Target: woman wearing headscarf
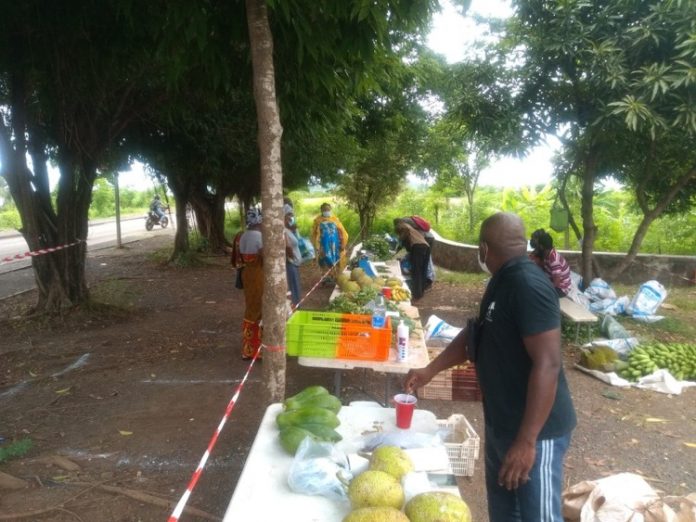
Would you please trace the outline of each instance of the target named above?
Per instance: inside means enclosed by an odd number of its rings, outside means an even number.
[[[538,229],[531,234],[530,245],[534,250],[529,257],[533,261],[546,273],[554,286],[559,297],[566,296],[571,288],[570,268],[564,257],[558,253],[553,244],[553,238],[543,229]]]
[[[332,268],[330,276],[325,281],[325,283],[334,283],[337,277],[343,270],[347,263],[347,255],[346,251],[349,237],[347,232],[338,217],[333,215],[330,204],[324,203],[320,206],[321,214],[314,219],[311,235],[311,240],[315,248],[318,262],[320,267],[325,268]]]
[[[395,231],[401,243],[409,254],[411,265],[411,288],[412,300],[417,300],[421,298],[425,290],[429,287],[428,272],[428,264],[430,256],[430,248],[422,233],[402,220],[396,222]]]
[[[243,263],[242,280],[245,299],[245,309],[243,323],[242,358],[245,360],[252,359],[261,346],[261,330],[263,283],[264,279],[263,268],[262,242],[261,227],[262,219],[261,210],[254,208],[247,209],[246,218],[247,229],[241,236],[239,242],[239,253]]]

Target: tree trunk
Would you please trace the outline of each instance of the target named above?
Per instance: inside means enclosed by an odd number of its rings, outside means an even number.
[[[273,56],[273,40],[269,24],[265,0],[246,0],[247,18],[252,59],[254,95],[258,122],[258,143],[260,155],[261,187],[261,196],[264,215],[262,231],[263,239],[264,273],[262,354],[264,358],[263,370],[268,402],[279,402],[285,397],[285,378],[286,368],[285,333],[287,302],[286,296],[287,286],[285,267],[285,246],[281,155],[281,142],[282,130],[276,98]]]
[[[582,240],[582,269],[583,285],[586,287],[591,281],[593,277],[593,254],[594,244],[597,228],[594,221],[593,210],[594,185],[596,169],[597,159],[592,151],[589,151],[584,163],[584,167],[582,191],[582,202],[581,211],[583,222],[583,226],[584,236]]]
[[[468,228],[470,235],[474,230],[474,210],[473,206],[474,200],[474,195],[473,191],[466,190],[465,192],[467,200],[468,209]]]
[[[175,173],[168,173],[167,176],[168,183],[174,195],[176,207],[176,230],[174,244],[174,249],[170,257],[169,262],[173,261],[190,250],[188,221],[186,215],[186,209],[189,202],[191,190],[191,185],[188,176],[184,175],[180,176]]]
[[[576,236],[577,241],[582,239],[582,235],[570,209],[565,193],[566,188],[568,179],[571,174],[566,174],[563,179],[561,187],[558,193],[559,198],[563,206],[568,214],[569,225],[573,230]]]
[[[90,298],[85,278],[86,241],[88,226],[88,212],[96,170],[93,162],[86,159],[86,152],[79,163],[69,159],[66,145],[59,146],[61,175],[58,191],[57,212],[52,207],[45,164],[45,146],[38,132],[29,132],[31,125],[26,111],[27,88],[22,71],[12,71],[10,85],[10,98],[12,129],[15,141],[11,143],[9,130],[0,121],[0,151],[6,160],[3,164],[2,173],[6,180],[22,221],[22,233],[31,251],[73,243],[78,239],[81,243],[60,251],[33,257],[32,265],[39,296],[35,310],[40,313],[59,314],[64,307],[84,303]],[[33,163],[33,174],[27,166],[26,157],[27,151],[31,152]],[[27,145],[26,136],[28,132],[32,145]]]
[[[206,189],[194,191],[191,196],[191,204],[195,214],[199,233],[206,238],[208,245],[208,251],[215,253],[223,253],[229,244],[225,237],[224,225],[225,221],[225,195],[220,193],[211,194],[207,193]]]

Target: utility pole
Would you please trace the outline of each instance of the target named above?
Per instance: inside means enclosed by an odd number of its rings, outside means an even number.
[[[115,206],[116,225],[117,243],[117,248],[123,248],[122,241],[121,231],[120,210],[120,202],[119,179],[119,172],[114,172]]]

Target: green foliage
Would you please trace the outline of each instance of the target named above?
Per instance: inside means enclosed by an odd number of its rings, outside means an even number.
[[[21,457],[28,453],[34,444],[30,438],[22,438],[0,447],[0,464],[14,458]]]
[[[373,235],[364,241],[363,242],[363,249],[373,253],[377,261],[384,261],[389,259],[392,257],[392,253],[390,252],[389,245],[382,235]]]
[[[21,220],[18,211],[15,209],[9,209],[0,211],[0,231],[5,230],[16,230],[21,228]]]

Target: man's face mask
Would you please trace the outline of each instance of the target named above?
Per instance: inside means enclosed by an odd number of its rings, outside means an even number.
[[[491,272],[486,263],[487,254],[489,249],[485,243],[480,243],[479,249],[477,258],[481,269],[484,273],[491,275]],[[482,261],[481,256],[483,249],[485,244],[485,251],[483,260]]]
[[[288,225],[290,226],[294,226],[295,224],[295,218],[291,216],[291,217],[288,218]]]
[[[331,216],[331,211],[329,210],[325,210],[323,211],[322,212],[322,216],[327,218]]]

